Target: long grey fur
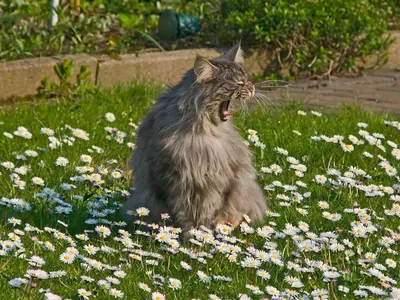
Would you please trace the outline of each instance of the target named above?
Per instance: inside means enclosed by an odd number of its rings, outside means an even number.
[[[240,46],[238,45],[225,54],[211,61],[201,57],[197,57],[194,69],[188,71],[179,84],[171,88],[160,96],[140,125],[137,134],[136,145],[132,161],[136,189],[133,196],[127,201],[121,211],[126,220],[132,220],[133,216],[126,214],[127,210],[134,210],[140,207],[146,207],[151,211],[146,221],[153,222],[159,220],[161,212],[170,214],[175,226],[180,226],[185,234],[192,228],[198,228],[202,225],[213,230],[218,223],[228,221],[235,225],[239,224],[243,215],[247,215],[254,221],[262,220],[266,207],[265,198],[255,179],[255,172],[252,166],[250,151],[236,130],[231,120],[221,120],[220,108],[222,101],[245,101],[254,94],[254,87],[247,79],[247,75],[243,68]]]

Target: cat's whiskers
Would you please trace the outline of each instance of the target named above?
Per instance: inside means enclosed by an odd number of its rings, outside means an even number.
[[[258,105],[259,107],[264,108],[271,106],[275,108],[278,106],[276,102],[273,98],[269,97],[263,93],[257,90],[256,90],[255,94],[252,99],[254,99]]]
[[[245,99],[240,99],[239,102],[241,106],[240,118],[244,118],[248,113],[249,111],[247,101],[243,100]]]

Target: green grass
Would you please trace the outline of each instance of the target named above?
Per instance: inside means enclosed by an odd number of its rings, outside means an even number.
[[[378,164],[384,156],[394,169],[399,167],[399,161],[391,154],[392,148],[386,141],[400,142],[398,129],[384,124],[385,120],[394,121],[397,117],[366,112],[353,108],[343,108],[336,112],[317,116],[308,111],[306,116],[298,114],[301,105],[293,104],[283,109],[257,110],[234,119],[239,131],[247,140],[249,129],[255,130],[265,149],[250,144],[260,186],[270,186],[274,180],[293,186],[300,179],[308,187],[298,187],[298,192],[306,197],[298,203],[293,200],[290,192],[278,187],[273,191],[265,191],[270,211],[277,215],[266,216],[263,224],[257,224],[253,227],[271,226],[280,235],[272,234],[266,239],[256,233],[246,234],[237,229],[231,234],[239,239],[235,244],[241,249],[235,262],[230,262],[226,253],[221,253],[209,244],[199,246],[189,242],[181,247],[192,248],[191,253],[197,253],[198,257],[191,257],[182,252],[173,254],[165,250],[164,245],[154,239],[130,231],[132,242],[139,244],[126,250],[120,241],[114,240],[119,235],[118,204],[124,201],[124,191],[130,191],[131,181],[127,163],[133,151],[126,144],[135,142],[133,122],[137,125],[159,92],[160,88],[144,85],[127,88],[118,88],[89,95],[74,103],[39,103],[0,108],[0,132],[14,133],[20,125],[32,132],[31,140],[16,136],[12,139],[2,135],[0,141],[0,163],[10,161],[17,167],[29,165],[28,173],[19,177],[27,183],[23,191],[14,185],[9,175],[13,172],[0,165],[0,198],[20,198],[32,205],[32,211],[20,211],[0,205],[0,241],[12,239],[8,235],[16,229],[24,230],[26,223],[41,229],[52,228],[71,237],[70,242],[56,238],[51,232],[17,232],[21,240],[13,250],[0,253],[0,279],[1,299],[44,299],[44,293],[39,289],[47,289],[64,298],[79,299],[78,289],[84,288],[92,293],[91,299],[112,299],[111,293],[97,285],[97,281],[113,275],[113,270],[85,270],[82,258],[77,257],[72,264],[65,264],[58,258],[72,243],[82,256],[91,258],[127,272],[119,285],[110,284],[124,293],[125,299],[150,299],[152,294],[137,287],[140,282],[147,283],[153,292],[161,292],[168,299],[209,299],[210,294],[218,295],[222,299],[238,299],[238,294],[246,294],[253,299],[272,298],[264,289],[269,285],[283,292],[289,289],[312,298],[311,293],[318,289],[326,290],[330,299],[343,299],[346,295],[338,289],[341,285],[351,289],[346,298],[358,298],[353,292],[365,286],[379,287],[390,295],[391,287],[399,287],[399,283],[390,283],[390,279],[367,275],[369,268],[382,268],[388,258],[398,262],[399,238],[389,248],[380,244],[381,238],[399,230],[400,214],[389,216],[384,212],[395,203],[387,193],[371,197],[355,186],[335,186],[329,183],[319,184],[314,181],[317,174],[337,180],[337,176],[326,174],[330,167],[345,173],[352,166],[364,170],[371,178],[356,177],[359,184],[387,187],[400,183],[398,177],[388,175]],[[300,251],[293,239],[308,239],[305,232],[300,232],[294,237],[282,233],[288,223],[297,226],[299,221],[307,222],[310,231],[320,236],[325,232],[335,232],[337,242],[343,245],[346,238],[353,243],[352,247],[344,246],[347,252],[330,250],[321,240],[315,241],[319,248],[316,252]],[[348,137],[351,134],[360,138],[358,122],[368,123],[367,132],[384,134],[385,138],[380,138],[387,152],[367,143],[354,146],[354,151],[344,153],[340,144],[311,140],[312,136],[344,135],[344,144],[351,144]],[[270,279],[264,280],[256,275],[256,269],[240,266],[246,256],[251,257],[248,246],[274,254],[263,245],[268,241],[280,252],[282,264],[278,265],[270,259],[259,266],[270,274]],[[81,154],[88,154],[94,159],[90,164],[96,174],[98,166],[106,166],[110,173],[102,176],[104,183],[98,187],[89,181],[74,183],[70,178],[79,174],[74,167],[86,165],[80,159]],[[23,278],[28,269],[41,269],[47,271],[65,270],[66,275],[60,278],[42,279],[33,278],[20,288],[10,287],[8,279]],[[76,139],[70,147],[64,142],[56,149],[50,149],[48,137],[39,131],[44,127],[52,128],[59,141],[72,136],[70,127],[85,130],[89,135],[89,140]],[[108,220],[106,226],[111,229],[112,235],[101,239],[94,230],[96,225],[86,224],[85,220],[94,219],[87,211],[103,211],[107,208],[111,210],[99,219]],[[71,214],[58,214],[54,212],[57,205],[51,197],[45,199],[37,196],[46,187],[54,189],[60,199],[72,205]],[[281,147],[307,167],[303,178],[298,178],[284,155],[277,152],[274,147]],[[362,238],[351,234],[352,222],[362,220],[376,227],[377,231]],[[117,252],[110,255],[100,251],[90,256],[83,248],[87,244],[116,248]],[[107,137],[104,127],[113,127],[127,134],[122,143]],[[227,276],[233,281],[222,281],[215,278],[209,283],[199,281],[197,270],[211,276]],[[323,268],[337,270],[340,275],[335,281],[323,282]],[[276,163],[284,170],[278,175],[260,172],[262,167],[267,168]],[[382,273],[393,279],[398,278],[399,266],[392,268],[387,267]],[[28,261],[34,255],[46,260],[42,267],[31,266]],[[169,278],[180,279],[183,288],[174,291],[168,285]],[[324,211],[341,214],[342,218],[335,222],[322,217]],[[285,276],[294,276],[301,281],[302,287],[293,287],[285,280]],[[38,151],[38,157],[27,157],[26,161],[18,159],[27,150]],[[365,214],[359,215],[343,211],[355,207],[366,208]],[[245,285],[251,284],[260,288],[264,295],[254,295]],[[361,263],[368,251],[376,254],[376,261]],[[54,165],[58,157],[66,157],[70,163],[64,167]],[[164,285],[156,285],[153,274],[161,275],[166,281]],[[307,266],[308,259],[326,264],[320,268]],[[33,185],[32,177],[40,177],[46,182],[44,186]],[[13,226],[6,221],[12,217],[22,220],[22,225]],[[42,244],[48,240],[55,246],[55,252],[47,250]],[[81,241],[74,236],[86,231],[89,241]],[[117,118],[112,124],[104,116],[110,111]],[[192,271],[185,271],[180,264],[182,260],[191,265]],[[71,190],[65,191],[59,186],[63,183],[74,184]],[[115,179],[109,174],[119,169],[123,178]],[[128,255],[135,252],[142,255],[141,263]],[[368,291],[368,299],[387,299]],[[329,209],[320,209],[318,201],[327,201]],[[287,201],[277,199],[277,194],[285,194],[291,199]],[[91,283],[81,279],[81,275],[91,276],[95,281]],[[146,260],[159,261],[157,266],[150,265]],[[104,152],[98,154],[92,146],[100,147]],[[197,258],[204,254],[208,255],[203,263]],[[364,150],[372,154],[373,158],[363,156]],[[297,209],[304,209],[309,213],[303,216]],[[155,252],[163,256],[154,259]],[[83,196],[82,201],[73,196]],[[300,131],[301,137],[292,131]],[[146,252],[136,252],[139,248]]]

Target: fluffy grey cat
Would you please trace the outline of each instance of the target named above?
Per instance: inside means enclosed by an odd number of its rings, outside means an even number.
[[[239,224],[245,214],[255,221],[262,219],[266,208],[265,200],[262,192],[255,180],[255,172],[252,166],[250,152],[232,123],[229,107],[231,101],[245,101],[254,95],[254,86],[249,81],[243,66],[243,57],[239,44],[221,56],[211,60],[198,56],[192,70],[188,71],[179,84],[162,94],[139,126],[132,164],[134,172],[136,192],[125,204],[121,212],[127,216],[126,212],[143,206],[151,210],[147,221],[160,220],[160,213],[169,213],[175,225],[181,227],[185,234],[192,228],[203,226],[213,229],[219,224],[228,222],[235,226]]]

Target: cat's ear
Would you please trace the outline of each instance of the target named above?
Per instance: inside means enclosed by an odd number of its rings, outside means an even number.
[[[195,78],[196,82],[203,83],[208,81],[212,79],[213,77],[213,69],[214,69],[218,68],[214,66],[210,61],[203,57],[198,55],[195,62],[194,66],[194,70]]]
[[[241,48],[240,43],[239,43],[233,47],[224,54],[223,56],[232,61],[238,64],[243,64],[244,62],[243,52]]]

